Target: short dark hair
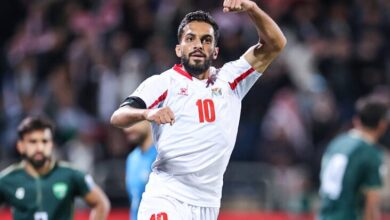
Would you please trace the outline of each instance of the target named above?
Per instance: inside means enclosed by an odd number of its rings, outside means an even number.
[[[183,19],[180,24],[178,28],[178,35],[177,33],[178,40],[180,43],[183,34],[183,30],[185,26],[191,22],[195,21],[208,23],[209,24],[211,25],[214,31],[215,44],[217,44],[219,37],[220,34],[218,25],[214,19],[210,14],[210,13],[199,10],[197,11],[188,13]]]
[[[357,101],[356,106],[356,110],[357,116],[361,122],[363,126],[370,128],[377,128],[381,120],[385,119],[387,117],[389,106],[389,102],[382,98],[383,97],[375,96],[368,96],[361,98]]]
[[[29,116],[22,120],[18,127],[17,131],[18,133],[18,138],[21,140],[25,134],[29,133],[33,131],[39,130],[50,129],[50,130],[53,136],[54,134],[54,124],[47,118],[43,116]]]

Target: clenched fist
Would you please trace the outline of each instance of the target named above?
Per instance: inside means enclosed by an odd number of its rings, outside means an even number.
[[[150,109],[146,111],[144,116],[146,120],[157,123],[158,125],[165,124],[170,123],[168,124],[173,125],[174,121],[175,121],[175,117],[172,111],[169,107],[162,107],[164,108]]]
[[[247,11],[253,8],[255,4],[253,1],[247,0],[224,0],[223,7],[223,11],[226,12],[240,12]]]

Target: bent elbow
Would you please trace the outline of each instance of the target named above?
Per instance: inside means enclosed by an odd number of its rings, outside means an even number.
[[[280,46],[280,50],[283,50],[287,44],[287,38],[283,35],[281,39]]]
[[[274,44],[274,46],[273,44],[274,51],[280,53],[285,47],[287,43],[287,40],[285,36],[283,34]]]
[[[110,124],[117,127],[119,126],[119,117],[117,111],[115,111],[112,115],[110,119]]]

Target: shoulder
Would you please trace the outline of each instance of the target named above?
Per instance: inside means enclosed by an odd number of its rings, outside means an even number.
[[[169,70],[157,75],[153,75],[145,79],[142,83],[137,89],[138,92],[143,90],[146,88],[157,88],[164,87],[168,85],[173,75],[171,70]]]
[[[154,146],[156,145],[152,145],[149,150],[149,153],[150,151],[153,155],[157,155],[157,148]]]
[[[342,134],[340,134],[335,137],[329,142],[328,146],[328,150],[331,150],[333,148],[338,148],[339,145],[343,145],[346,142],[350,141],[350,137],[348,137],[348,135],[344,133]]]
[[[169,69],[159,74],[156,74],[151,76],[146,79],[146,81],[160,81],[161,83],[161,80],[166,81],[164,80],[169,80],[174,74],[173,75],[174,70],[173,69]]]
[[[22,163],[17,163],[13,164],[9,166],[0,172],[0,180],[7,177],[24,171]]]
[[[92,186],[95,184],[91,175],[76,168],[70,164],[66,162],[62,161],[59,162],[57,162],[57,170],[63,174],[68,176],[72,181],[78,185],[81,183],[85,183],[90,186]]]
[[[370,145],[368,143],[366,147],[364,147],[366,156],[370,158],[370,159],[374,159],[380,161],[382,161],[383,160],[384,152],[380,147],[375,145],[376,144]]]
[[[139,146],[136,146],[128,155],[127,159],[128,161],[132,160],[139,155],[140,155],[141,151]]]
[[[83,174],[85,173],[75,167],[69,163],[64,161],[58,161],[56,167],[57,170],[61,172],[72,173]]]

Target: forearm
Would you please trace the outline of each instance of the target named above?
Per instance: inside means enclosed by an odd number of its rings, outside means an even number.
[[[138,122],[146,119],[145,114],[146,116],[147,109],[141,109],[133,108],[129,106],[123,106],[125,107],[121,107],[115,111],[111,117],[111,124],[117,127],[123,128],[128,127]]]
[[[103,220],[107,219],[107,218],[109,211],[109,205],[102,204],[98,204],[91,210],[89,218],[91,220]]]
[[[264,43],[268,46],[274,49],[279,51],[283,49],[287,41],[284,35],[277,24],[273,21],[273,19],[266,14],[262,9],[258,7],[256,3],[252,2],[252,4],[250,8],[247,12],[253,22],[254,23],[259,34],[259,38],[261,37],[262,42],[260,43]]]
[[[366,206],[364,214],[364,220],[380,220],[380,211],[378,207],[374,207]]]

